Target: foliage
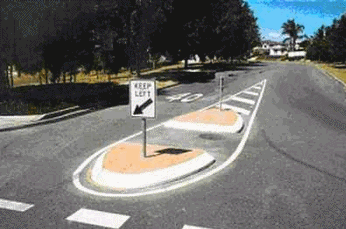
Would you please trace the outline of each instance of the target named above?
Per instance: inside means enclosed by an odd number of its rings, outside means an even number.
[[[345,36],[346,32],[346,13],[338,19],[334,19],[332,25],[326,27],[322,25],[317,31],[312,39],[312,41],[307,50],[307,57],[312,60],[316,60],[330,62],[346,62],[346,40]]]
[[[289,20],[282,25],[283,32],[282,33],[283,35],[287,35],[290,36],[283,41],[285,42],[289,40],[290,42],[290,48],[293,52],[295,49],[295,47],[297,39],[300,39],[308,37],[305,35],[298,35],[304,31],[304,26],[300,24],[296,23],[294,19]]]

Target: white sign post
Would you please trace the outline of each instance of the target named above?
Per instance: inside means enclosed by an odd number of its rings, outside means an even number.
[[[143,128],[143,154],[146,158],[146,118],[156,118],[156,87],[155,80],[131,80],[130,83],[130,113],[132,118],[142,118]]]

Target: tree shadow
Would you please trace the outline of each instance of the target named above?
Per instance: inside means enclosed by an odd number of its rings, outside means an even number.
[[[147,156],[145,157],[153,157],[158,156],[162,154],[168,154],[177,155],[193,151],[191,150],[184,149],[172,148],[167,148],[153,152],[156,154]]]
[[[36,112],[31,110],[32,114],[42,114],[73,106],[79,106],[83,109],[98,110],[119,105],[124,105],[129,103],[129,90],[128,85],[117,85],[113,83],[98,83],[94,84],[82,83],[75,83],[71,84],[67,83],[68,84],[53,84],[34,86],[24,86],[13,88],[12,96],[5,99],[9,101],[16,101],[16,103],[25,104],[30,104],[30,106],[37,109]],[[16,114],[24,115],[28,113],[28,111],[22,111],[18,110]]]

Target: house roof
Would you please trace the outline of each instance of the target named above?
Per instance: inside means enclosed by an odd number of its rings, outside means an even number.
[[[271,45],[281,45],[284,43],[280,42],[267,40],[262,41],[262,44],[266,44],[264,43]]]

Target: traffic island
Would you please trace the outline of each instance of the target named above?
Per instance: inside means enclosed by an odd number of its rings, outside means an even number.
[[[164,125],[165,127],[182,129],[189,130],[208,132],[219,132],[234,133],[238,132],[243,128],[244,122],[241,116],[236,112],[230,109],[224,109],[220,110],[219,108],[212,108],[204,110],[193,112],[180,116],[168,121]]]
[[[184,149],[168,146],[150,144],[146,146],[146,156],[143,155],[141,143],[121,143],[110,149],[101,155],[96,161],[92,168],[90,177],[93,182],[100,186],[116,189],[133,189],[144,188],[177,180],[198,172],[206,168],[216,161],[212,156],[200,149]]]

